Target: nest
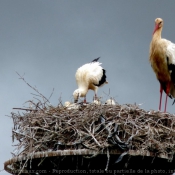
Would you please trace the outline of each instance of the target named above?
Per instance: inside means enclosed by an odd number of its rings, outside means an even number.
[[[175,116],[170,114],[156,111],[149,111],[147,112],[136,105],[96,105],[92,103],[86,105],[80,104],[75,108],[67,109],[68,107],[63,106],[43,108],[35,106],[33,109],[23,109],[27,111],[22,115],[18,113],[12,113],[11,117],[12,117],[14,125],[12,132],[12,138],[18,140],[14,154],[14,156],[25,155],[36,152],[46,151],[50,150],[51,151],[69,149],[84,149],[84,148],[97,151],[104,150],[108,148],[118,148],[122,150],[146,150],[157,153],[157,155],[162,154],[169,155],[174,153],[175,146]]]
[[[108,169],[110,154],[120,154],[115,162],[116,163],[121,161],[125,155],[133,155],[150,156],[164,158],[172,161],[175,150],[175,115],[158,111],[146,111],[141,109],[139,105],[135,105],[127,104],[121,105],[117,103],[112,105],[108,104],[91,103],[87,104],[79,103],[65,106],[61,103],[55,107],[51,105],[48,99],[41,94],[38,90],[27,83],[22,76],[18,74],[22,80],[38,94],[36,98],[37,102],[29,101],[30,105],[30,108],[13,108],[18,110],[18,112],[13,112],[10,117],[13,119],[12,140],[15,141],[14,150],[12,154],[13,158],[5,162],[4,166],[7,171],[13,174],[21,174],[24,169],[31,169],[31,162],[29,159],[34,161],[33,166],[36,164],[46,166],[43,162],[46,157],[50,157],[68,155],[91,155],[91,158],[101,154],[107,155],[108,159],[106,163],[106,170]],[[36,163],[34,158],[45,158]],[[56,166],[56,160],[50,160]],[[43,101],[39,100],[38,97],[42,97]],[[17,173],[12,172],[18,169]],[[52,166],[48,163],[47,161],[48,166]]]
[[[22,80],[31,88],[36,92],[35,97],[36,103],[32,100],[27,102],[31,103],[29,108],[13,108],[18,110],[18,112],[13,112],[10,117],[13,119],[12,140],[15,144],[15,148],[12,154],[12,158],[4,163],[5,170],[12,174],[33,174],[28,172],[30,171],[24,172],[24,170],[38,169],[38,167],[49,170],[61,169],[57,165],[63,162],[62,168],[67,168],[67,162],[59,159],[61,156],[74,155],[90,155],[89,159],[103,154],[107,155],[106,170],[108,169],[110,156],[118,154],[117,161],[115,156],[115,163],[120,163],[125,155],[140,156],[147,156],[165,158],[172,162],[175,150],[175,115],[158,111],[146,111],[141,109],[139,105],[135,105],[127,104],[121,105],[117,103],[105,104],[101,104],[97,102],[86,104],[81,103],[77,104],[73,104],[67,103],[67,106],[62,105],[61,100],[58,106],[52,106],[47,98],[41,94],[38,90],[25,81],[23,77],[17,73]],[[101,156],[100,159],[93,162],[91,160],[93,166],[92,169],[97,169],[96,161],[102,161]],[[69,164],[75,164],[73,168],[77,168],[77,163],[74,161]],[[104,169],[104,163],[99,169]],[[134,164],[130,164],[132,169],[135,164],[135,160]],[[169,166],[164,162],[165,168]],[[38,99],[42,97],[42,101]],[[58,158],[51,159],[56,156]],[[82,165],[80,165],[80,169],[82,169]],[[46,159],[50,161],[45,161]],[[89,170],[89,162],[88,165]]]
[[[37,154],[45,152],[50,153],[69,150],[69,155],[73,151],[89,150],[95,155],[105,152],[107,153],[117,150],[117,153],[122,153],[117,162],[120,161],[125,154],[153,155],[154,156],[166,158],[172,161],[175,149],[175,116],[171,114],[154,111],[146,111],[142,109],[137,105],[126,104],[122,105],[117,104],[113,105],[108,105],[102,104],[98,105],[94,104],[79,104],[75,105],[71,108],[60,105],[56,107],[42,105],[33,104],[33,108],[21,109],[26,111],[21,115],[19,112],[10,114],[13,120],[14,126],[12,130],[12,137],[17,143],[13,155],[15,157],[31,155]]]

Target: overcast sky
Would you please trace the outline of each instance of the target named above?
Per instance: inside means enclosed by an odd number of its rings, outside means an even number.
[[[161,36],[175,43],[175,22],[174,18],[175,14],[175,1],[157,0],[147,1],[149,0],[0,0],[0,80],[1,84],[0,89],[1,94],[0,103],[0,115],[1,119],[0,126],[0,137],[1,141],[0,148],[0,169],[3,169],[3,163],[12,157],[10,152],[13,152],[11,133],[13,125],[11,117],[11,112],[18,112],[11,108],[18,107],[24,107],[26,101],[34,99],[32,93],[36,93],[20,79],[16,72],[24,76],[25,80],[31,85],[37,88],[44,96],[49,97],[54,87],[54,92],[50,100],[51,104],[56,106],[61,98],[62,102],[69,101],[73,101],[72,93],[77,87],[75,79],[75,71],[82,65],[89,62],[98,57],[101,57],[99,61],[107,72],[107,79],[109,83],[98,90],[98,96],[103,97],[104,101],[110,97],[114,97],[119,104],[124,104],[128,103],[133,104],[142,104],[141,108],[148,110],[152,109],[157,110],[159,102],[159,84],[149,63],[149,45],[152,38],[152,34],[154,27],[154,22],[155,18],[160,17],[164,19],[164,28]],[[171,106],[173,101],[169,97],[167,111],[171,113],[175,113],[175,105]],[[91,90],[87,96],[87,101],[92,101],[93,93]],[[164,109],[164,93],[162,105]],[[8,174],[4,170],[0,174]]]

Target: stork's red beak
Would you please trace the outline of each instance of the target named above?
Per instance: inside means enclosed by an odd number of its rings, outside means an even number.
[[[157,25],[156,23],[153,33],[154,36],[154,34],[159,27],[158,23]]]

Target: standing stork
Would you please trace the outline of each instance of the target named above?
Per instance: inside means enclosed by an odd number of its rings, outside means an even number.
[[[155,21],[155,28],[153,32],[153,36],[150,45],[149,60],[154,71],[158,80],[160,83],[160,93],[159,110],[161,110],[162,93],[164,89],[166,95],[164,112],[166,112],[167,100],[168,96],[171,98],[175,98],[175,44],[168,40],[161,38],[161,34],[163,27],[163,20],[160,18],[156,18]]]
[[[108,83],[106,80],[106,70],[101,67],[101,63],[98,62],[98,61],[100,57],[97,58],[92,61],[92,62],[85,64],[79,68],[78,69],[76,72],[75,76],[78,87],[73,93],[74,98],[74,102],[77,103],[79,97],[84,97],[84,103],[86,103],[86,95],[88,91],[89,90],[93,90],[95,94],[95,98],[93,99],[97,100],[97,93],[98,87],[100,87],[103,85]]]

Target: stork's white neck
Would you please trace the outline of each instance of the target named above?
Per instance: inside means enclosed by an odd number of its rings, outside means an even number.
[[[160,29],[157,29],[153,35],[153,40],[157,40],[161,39],[162,28],[158,28]]]

